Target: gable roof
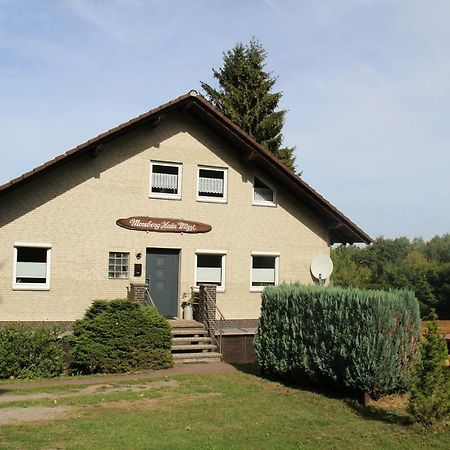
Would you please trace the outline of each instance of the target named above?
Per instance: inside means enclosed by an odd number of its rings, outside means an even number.
[[[205,124],[235,146],[241,153],[241,159],[269,174],[301,203],[309,208],[325,222],[329,230],[331,244],[336,243],[371,243],[373,239],[290,169],[281,162],[270,152],[230,120],[195,91],[190,92],[149,111],[89,140],[22,175],[0,186],[0,196],[9,192],[15,188],[33,180],[40,176],[89,152],[94,156],[100,151],[103,144],[135,128],[149,123],[156,126],[171,112],[178,110],[185,111]]]

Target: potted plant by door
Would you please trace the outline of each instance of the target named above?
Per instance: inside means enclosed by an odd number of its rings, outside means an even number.
[[[183,319],[188,320],[193,320],[193,310],[195,302],[194,299],[193,295],[188,293],[184,293],[181,299],[181,306],[183,310]]]

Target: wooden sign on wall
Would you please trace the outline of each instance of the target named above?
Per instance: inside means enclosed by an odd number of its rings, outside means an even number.
[[[116,224],[121,227],[131,230],[179,233],[204,233],[208,232],[212,229],[211,225],[193,221],[180,219],[147,217],[141,216],[137,216],[135,217],[124,218],[116,220]]]

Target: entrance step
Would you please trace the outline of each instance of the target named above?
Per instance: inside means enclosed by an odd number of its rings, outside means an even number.
[[[175,363],[198,362],[220,362],[222,359],[222,354],[217,352],[206,352],[202,353],[179,353],[173,354],[173,358]]]
[[[201,343],[199,342],[207,343],[211,343],[212,339],[210,337],[206,336],[191,336],[187,337],[183,336],[184,337],[173,337],[172,341],[174,345],[180,345],[193,343]]]
[[[202,327],[203,328],[173,328],[172,331],[172,335],[175,336],[190,336],[188,335],[198,336],[207,334],[206,330]]]
[[[172,344],[172,352],[179,351],[187,351],[192,352],[210,350],[216,350],[216,346],[212,344],[196,344],[176,345]]]
[[[175,363],[198,362],[216,362],[222,360],[222,355],[217,352],[217,346],[213,343],[213,339],[209,335],[203,324],[195,321],[178,319],[174,320],[169,320],[172,330],[172,355]]]
[[[200,328],[204,329],[204,328],[203,324],[194,320],[176,319],[172,319],[168,321],[172,327],[173,328]]]

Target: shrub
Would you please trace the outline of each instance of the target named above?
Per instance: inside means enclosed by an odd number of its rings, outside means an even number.
[[[172,363],[171,346],[171,331],[168,322],[158,314],[155,308],[142,306],[123,299],[109,301],[95,301],[87,311],[83,319],[75,323],[70,341],[70,368],[72,373],[112,373],[151,369],[158,369],[170,367]]]
[[[450,416],[450,370],[445,366],[448,356],[447,345],[439,328],[436,314],[433,313],[431,321],[427,322],[427,331],[422,340],[420,351],[420,356],[416,363],[410,395],[410,399],[408,407],[408,411],[411,415],[413,421],[427,427],[441,421]]]
[[[408,388],[412,367],[416,355],[420,333],[420,322],[418,302],[411,291],[395,291],[389,292],[300,285],[282,285],[265,289],[262,295],[262,311],[259,328],[255,340],[255,348],[261,368],[266,372],[290,377],[299,380],[316,382],[341,388],[348,388],[367,393],[374,397]]]
[[[57,337],[58,331],[56,328],[41,327],[35,328],[29,326],[15,325],[0,327],[0,378],[4,379],[11,378],[21,378],[54,377],[59,376],[63,371],[63,352],[61,344]]]

